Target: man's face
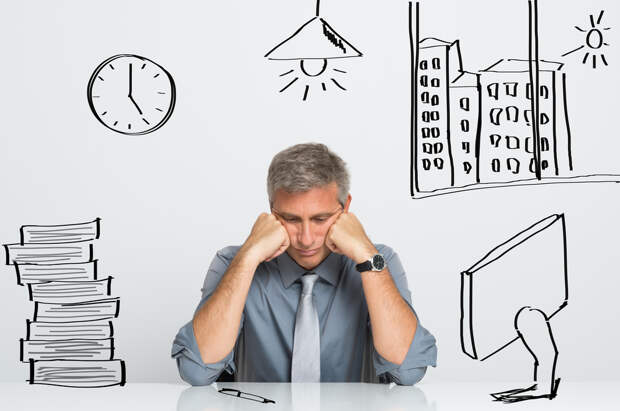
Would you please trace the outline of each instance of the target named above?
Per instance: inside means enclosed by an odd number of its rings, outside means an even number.
[[[296,193],[289,193],[283,190],[277,190],[274,195],[272,212],[279,220],[287,230],[291,242],[287,252],[301,267],[310,270],[316,267],[329,255],[330,251],[325,244],[326,236],[331,226],[337,219],[341,212],[347,211],[351,200],[350,194],[344,207],[338,202],[338,185],[334,182],[325,186],[312,189],[306,192]]]

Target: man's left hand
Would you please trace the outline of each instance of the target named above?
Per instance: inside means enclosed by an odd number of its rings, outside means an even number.
[[[360,263],[368,260],[378,252],[366,234],[361,223],[353,213],[347,212],[343,212],[330,228],[327,234],[325,242],[326,246],[333,252],[345,255],[357,263]]]

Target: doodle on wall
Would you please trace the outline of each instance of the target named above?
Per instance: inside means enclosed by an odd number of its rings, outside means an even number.
[[[88,103],[93,114],[104,126],[116,132],[128,135],[141,135],[153,132],[162,127],[169,119],[173,112],[176,100],[176,88],[173,78],[163,67],[144,57],[130,54],[119,54],[111,57],[102,62],[94,71],[88,83],[87,90]]]
[[[431,37],[420,40],[419,3],[416,3],[415,15],[409,2],[409,31],[412,73],[411,98],[411,194],[414,199],[477,189],[542,184],[620,182],[620,175],[612,174],[573,175],[572,139],[566,90],[567,78],[561,63],[540,59],[538,53],[538,25],[536,0],[529,0],[529,59],[501,59],[477,73],[464,70],[459,39],[451,42]]]
[[[565,218],[563,214],[550,216],[534,224],[488,252],[485,256],[461,274],[461,301],[460,334],[462,351],[471,358],[483,361],[499,353],[516,341],[520,341],[533,358],[533,384],[524,387],[491,394],[495,400],[509,403],[541,398],[553,399],[557,394],[560,379],[555,375],[559,352],[552,331],[550,320],[568,304],[568,278]]]
[[[88,388],[124,385],[126,380],[125,361],[115,358],[113,318],[118,318],[120,299],[111,295],[111,276],[99,280],[93,244],[100,237],[100,218],[90,222],[60,225],[23,225],[20,230],[20,242],[16,244],[5,244],[6,264],[13,265],[16,271],[18,285],[27,286],[29,299],[34,302],[33,320],[26,319],[26,338],[20,339],[20,361],[29,363],[29,383],[70,387],[81,387]]]
[[[317,0],[315,17],[311,18],[289,37],[277,45],[264,56],[270,60],[299,61],[299,67],[290,69],[279,75],[287,82],[278,92],[283,92],[302,79],[301,83],[305,82],[302,100],[306,101],[310,93],[311,85],[318,87],[319,82],[322,91],[335,87],[341,90],[347,90],[336,78],[339,74],[347,74],[342,68],[328,66],[328,60],[362,56],[361,52],[352,45],[332,28],[325,19],[320,17],[320,0]]]
[[[590,28],[586,30],[575,25],[575,29],[585,34],[584,44],[563,54],[562,53],[562,58],[587,47],[582,58],[582,64],[588,64],[590,56],[593,70],[597,68],[597,56],[599,57],[601,62],[608,67],[608,63],[604,53],[602,53],[603,47],[607,47],[610,45],[605,41],[604,32],[611,29],[611,27],[600,27],[603,18],[604,10],[601,10],[596,20],[594,19],[594,15],[590,14],[589,16]],[[601,51],[601,53],[597,55],[597,51]]]

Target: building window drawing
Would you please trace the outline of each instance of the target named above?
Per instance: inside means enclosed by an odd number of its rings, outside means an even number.
[[[410,191],[412,198],[416,199],[464,191],[492,188],[543,184],[620,182],[620,174],[578,173],[574,171],[568,98],[566,92],[568,79],[564,63],[541,59],[538,50],[538,9],[536,0],[525,2],[529,8],[529,54],[526,59],[500,58],[485,68],[475,71],[465,70],[459,40],[447,41],[434,37],[421,37],[419,3],[409,2],[409,22],[412,78],[411,96],[412,114],[410,120],[411,157]],[[438,129],[437,141],[445,147],[441,152],[424,150],[422,143],[427,125]],[[603,13],[596,19],[592,16],[589,43],[605,29],[599,27]],[[429,167],[436,162],[442,167]],[[430,100],[433,111],[427,109]]]

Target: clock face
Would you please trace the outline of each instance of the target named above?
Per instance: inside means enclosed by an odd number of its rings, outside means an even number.
[[[385,266],[384,258],[380,255],[376,255],[374,256],[373,257],[373,265],[374,265],[376,269],[382,271]]]
[[[87,92],[89,104],[92,112],[100,122],[110,129],[123,134],[134,135],[146,134],[156,130],[165,124],[173,112],[176,96],[175,85],[172,77],[163,67],[146,58],[136,55],[124,54],[110,57],[99,65],[90,78]]]

